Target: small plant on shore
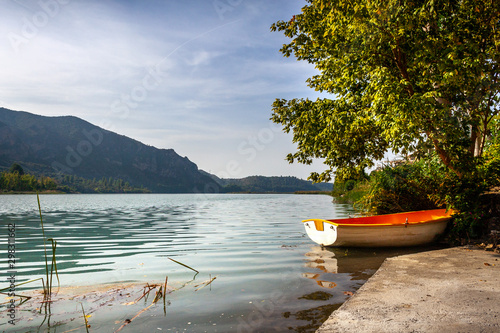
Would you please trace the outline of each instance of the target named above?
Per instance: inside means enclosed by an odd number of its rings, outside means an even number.
[[[51,298],[52,294],[53,278],[54,273],[55,273],[59,286],[60,284],[59,278],[57,270],[56,256],[55,251],[56,253],[57,242],[51,238],[46,240],[51,242],[52,250],[52,256],[51,260],[50,269],[49,268],[48,258],[44,227],[41,208],[40,201],[38,193],[37,194],[37,200],[39,212],[43,240],[44,250],[45,268],[46,276],[45,282],[43,287],[44,293],[44,299],[49,305]]]

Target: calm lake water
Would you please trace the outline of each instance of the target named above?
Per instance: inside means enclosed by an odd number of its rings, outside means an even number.
[[[170,287],[181,288],[167,295],[167,306],[153,306],[122,331],[161,332],[313,332],[331,312],[337,308],[373,274],[386,257],[412,252],[417,249],[375,250],[337,249],[322,249],[306,237],[301,220],[308,218],[341,218],[353,213],[349,206],[333,204],[331,197],[320,195],[198,194],[105,194],[99,195],[40,195],[46,237],[57,240],[57,264],[61,286],[79,286],[129,282],[151,283],[164,280],[167,275]],[[2,278],[0,288],[6,287],[8,224],[16,223],[16,277],[17,283],[44,276],[44,270],[42,234],[35,195],[0,195],[0,235]],[[138,312],[122,306],[119,311],[100,318],[97,314],[90,318],[91,331],[112,332],[120,326],[122,321]],[[37,327],[30,313],[19,311],[16,316],[16,326],[9,325],[1,316],[0,330],[26,332]],[[39,331],[64,332],[79,326],[74,321],[60,322],[57,330],[44,327]],[[196,291],[200,283],[217,277],[209,286]],[[198,270],[198,274],[168,259],[174,259]],[[40,283],[31,283],[22,287],[40,289]],[[2,314],[7,309],[2,305]]]

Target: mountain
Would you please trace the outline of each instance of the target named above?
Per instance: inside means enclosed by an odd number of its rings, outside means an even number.
[[[206,173],[202,170],[200,170],[209,176],[222,187],[222,191],[229,192],[252,192],[265,193],[269,192],[280,193],[291,193],[301,191],[332,191],[333,187],[333,184],[327,183],[315,183],[290,176],[273,177],[259,176],[252,176],[239,179],[221,179],[214,175]]]
[[[122,135],[116,134],[73,116],[47,117],[20,111],[16,111],[0,108],[0,170],[6,170],[14,163],[19,163],[27,172],[59,178],[63,175],[72,175],[89,179],[110,177],[128,182],[133,186],[145,187],[153,192],[168,193],[177,193],[208,192],[219,192],[220,186],[212,179],[199,171],[197,166],[186,157],[181,157],[172,149],[158,149]]]

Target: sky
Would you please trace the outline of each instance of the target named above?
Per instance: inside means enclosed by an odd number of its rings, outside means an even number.
[[[321,95],[307,86],[305,80],[318,72],[313,65],[285,57],[278,51],[283,44],[291,41],[280,32],[270,32],[270,25],[279,20],[288,20],[306,5],[305,0],[117,0],[113,1],[81,0],[0,0],[0,60],[3,68],[0,77],[0,107],[47,116],[76,116],[103,128],[159,148],[174,149],[180,156],[186,156],[201,169],[224,178],[241,178],[253,175],[276,176],[293,176],[306,179],[312,171],[320,172],[327,168],[318,160],[310,166],[287,163],[286,154],[297,151],[290,135],[282,132],[281,126],[271,122],[272,104],[276,98],[317,98]]]

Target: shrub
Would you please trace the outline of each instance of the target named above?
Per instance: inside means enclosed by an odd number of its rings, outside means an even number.
[[[381,170],[372,172],[369,192],[360,200],[359,204],[364,212],[375,214],[395,213],[399,212],[440,208],[450,208],[455,210],[453,226],[451,230],[451,238],[457,240],[475,238],[480,237],[486,229],[485,221],[488,217],[489,208],[484,206],[480,196],[492,187],[500,184],[500,159],[498,153],[493,153],[483,158],[474,158],[465,162],[469,165],[468,171],[460,177],[446,169],[436,156],[428,156],[415,162],[406,162],[396,166],[386,166]]]
[[[361,200],[359,204],[364,212],[374,214],[385,214],[419,210],[433,209],[438,208],[440,204],[431,199],[431,192],[424,184],[423,179],[425,178],[421,163],[403,163],[396,166],[385,166],[380,170],[372,172],[369,191]]]

